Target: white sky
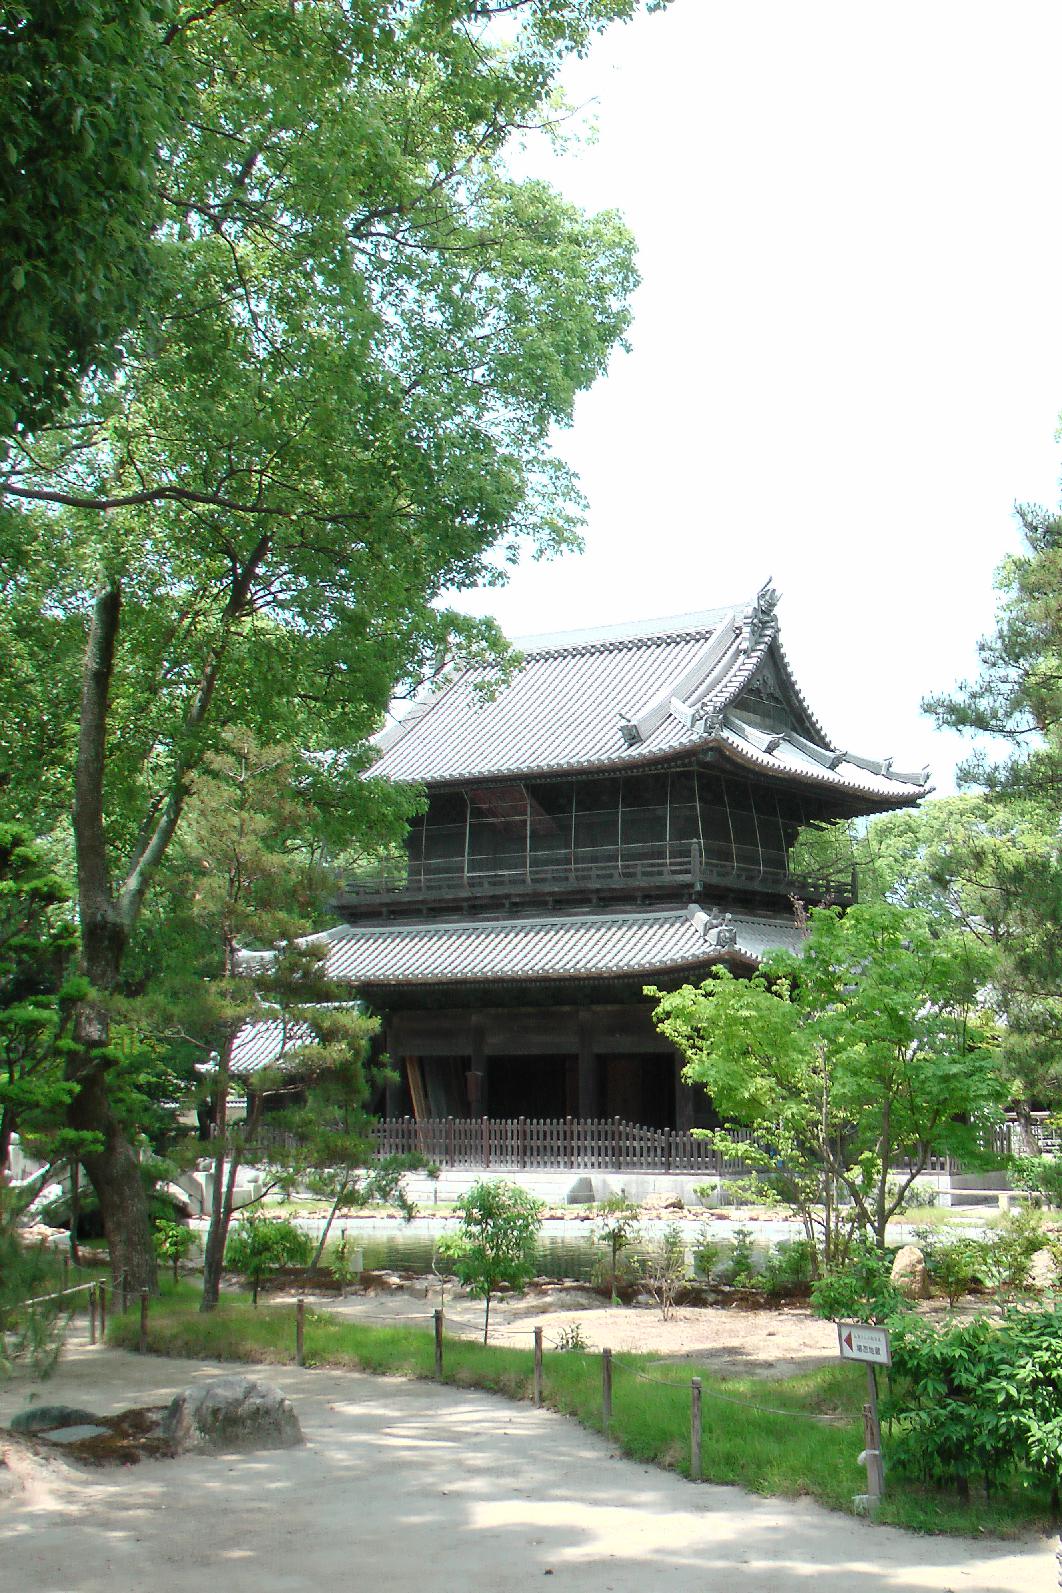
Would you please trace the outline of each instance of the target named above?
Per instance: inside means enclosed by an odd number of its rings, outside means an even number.
[[[976,671],[975,641],[993,627],[993,569],[1019,543],[1011,508],[1016,501],[1057,502],[1060,450],[1054,436],[1062,394],[1062,213],[1059,202],[1058,82],[1062,57],[1062,7],[1049,3],[912,0],[674,0],[670,11],[609,32],[568,76],[572,99],[596,102],[597,143],[564,158],[532,150],[528,165],[586,208],[620,208],[638,240],[641,277],[629,355],[616,354],[608,376],[579,401],[573,429],[558,438],[591,503],[584,555],[518,569],[507,588],[462,596],[463,609],[495,615],[511,636],[706,608],[754,592],[769,575],[781,592],[782,640],[808,698],[834,740],[858,753],[895,756],[899,768],[931,764],[938,792],[951,789],[953,765],[967,744],[936,732],[918,708],[921,697]]]

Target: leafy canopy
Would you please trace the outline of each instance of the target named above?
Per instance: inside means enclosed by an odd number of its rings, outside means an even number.
[[[458,1232],[444,1235],[437,1249],[452,1264],[455,1274],[473,1297],[485,1299],[484,1342],[488,1339],[490,1300],[502,1284],[519,1290],[534,1274],[536,1245],[541,1225],[542,1203],[519,1186],[501,1180],[477,1182],[455,1205],[461,1217]]]
[[[685,1077],[705,1087],[722,1117],[753,1131],[750,1142],[718,1130],[716,1143],[757,1168],[766,1187],[799,1211],[826,1267],[841,1259],[857,1230],[883,1247],[887,1222],[900,1209],[911,1184],[934,1151],[976,1160],[981,1156],[979,1136],[996,1118],[1003,1088],[977,1001],[984,966],[969,942],[935,932],[922,916],[884,904],[811,912],[802,956],[776,952],[753,979],[738,980],[722,969],[702,985],[659,996],[655,1021],[687,1058]]]

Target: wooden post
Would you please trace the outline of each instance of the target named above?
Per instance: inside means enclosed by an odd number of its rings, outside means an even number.
[[[301,1296],[296,1299],[296,1338],[295,1361],[296,1366],[302,1367],[304,1363],[305,1300]]]
[[[96,1285],[94,1284],[88,1289],[89,1322],[89,1345],[95,1345],[97,1340],[97,1304]]]
[[[702,1472],[702,1384],[700,1378],[692,1378],[691,1386],[691,1480],[700,1481]]]
[[[123,1270],[120,1281],[121,1295],[121,1310],[123,1315],[127,1312],[129,1303],[128,1274]]]
[[[867,1362],[867,1371],[869,1400],[864,1407],[864,1441],[868,1486],[868,1497],[869,1507],[873,1511],[884,1493],[884,1482],[881,1452],[881,1438],[878,1411],[876,1379],[873,1365]]]
[[[541,1326],[536,1326],[534,1330],[534,1404],[535,1408],[541,1408],[543,1400],[543,1330]]]
[[[443,1381],[443,1338],[444,1314],[442,1309],[435,1309],[434,1314],[434,1355],[435,1377],[437,1381]]]
[[[70,1261],[68,1253],[64,1252],[62,1259],[62,1287],[65,1291],[69,1286]]]
[[[612,1354],[611,1349],[605,1347],[602,1351],[602,1385],[603,1429],[607,1439],[610,1435],[610,1429],[612,1410]]]
[[[140,1295],[140,1318],[139,1341],[138,1349],[141,1354],[146,1354],[148,1347],[148,1328],[149,1296],[147,1290],[141,1290]]]
[[[102,1280],[97,1283],[97,1289],[99,1312],[99,1328],[101,1341],[105,1340],[106,1332],[106,1314],[107,1310],[106,1283]]]
[[[481,1130],[482,1164],[485,1169],[490,1167],[490,1162],[489,1118],[484,1115],[481,1120]]]

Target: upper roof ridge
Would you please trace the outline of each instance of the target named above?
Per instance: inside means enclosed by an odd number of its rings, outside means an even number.
[[[664,640],[679,642],[713,634],[729,618],[743,615],[755,600],[750,599],[709,610],[684,612],[675,615],[562,632],[536,634],[512,639],[512,646],[526,657],[568,655],[590,652],[617,651]]]

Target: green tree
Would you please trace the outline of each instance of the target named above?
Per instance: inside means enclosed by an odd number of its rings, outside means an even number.
[[[69,1029],[70,1006],[81,990],[67,978],[77,944],[66,886],[44,849],[24,826],[0,822],[0,1182],[6,1174],[12,1135],[21,1126],[24,1132],[48,1139],[48,1147],[59,1159],[70,1146],[61,1133],[71,1090],[63,1075],[63,1040]]]
[[[206,756],[187,807],[184,823],[157,878],[154,904],[129,971],[145,983],[145,996],[120,1003],[119,1010],[136,1017],[144,1029],[183,1058],[186,1073],[213,1058],[213,1066],[202,1075],[212,1114],[210,1220],[205,1243],[202,1310],[216,1307],[239,1170],[250,1154],[270,1161],[271,1182],[289,1183],[307,1164],[306,1140],[325,1138],[324,1117],[315,1116],[324,1094],[343,1106],[346,1127],[345,1156],[367,1156],[369,1119],[366,1106],[372,1083],[366,1064],[368,1042],[377,1027],[326,977],[319,948],[294,943],[294,936],[311,926],[330,879],[320,860],[321,846],[347,838],[358,805],[358,779],[341,767],[330,780],[296,749],[260,745],[250,733],[238,728],[227,731],[218,750]],[[301,1149],[286,1164],[257,1144],[263,1096],[293,1088],[287,1069],[296,1068],[300,1087],[312,1083],[315,1108],[276,1116],[277,1124],[300,1132]],[[276,1027],[275,1059],[251,1076],[233,1077],[233,1059],[239,1037],[247,1025],[270,1022]],[[238,1089],[246,1093],[246,1115],[237,1121],[229,1114],[229,1094]]]
[[[56,682],[78,727],[59,755],[71,761],[82,968],[96,995],[79,1009],[70,1125],[97,1134],[101,1148],[86,1159],[117,1268],[137,1286],[154,1286],[154,1258],[133,1155],[111,1099],[105,1065],[112,994],[120,987],[149,890],[180,826],[197,773],[225,724],[358,768],[395,685],[428,674],[458,641],[473,653],[498,646],[496,629],[451,615],[437,604],[444,591],[498,578],[524,538],[546,552],[574,541],[582,501],[549,441],[625,332],[634,277],[632,240],[615,215],[586,216],[538,182],[514,182],[502,160],[510,132],[549,119],[558,71],[602,26],[635,13],[638,0],[523,0],[486,7],[474,0],[329,0],[297,8],[263,0],[185,9],[166,37],[185,93],[179,129],[156,163],[164,220],[153,236],[149,297],[127,338],[120,380],[87,385],[74,411],[13,449],[4,478],[0,543],[41,549],[31,584],[10,583],[7,619],[27,647],[36,639],[29,604],[62,636],[80,623],[84,641],[79,684],[62,649]],[[363,783],[366,826],[385,816],[387,798]]]
[[[608,1196],[599,1206],[596,1213],[592,1232],[595,1242],[607,1244],[610,1254],[609,1281],[615,1303],[619,1260],[620,1253],[638,1241],[639,1208],[622,1194]]]
[[[980,643],[981,671],[978,680],[962,683],[955,694],[930,699],[926,705],[940,723],[968,732],[987,733],[994,739],[959,770],[962,778],[985,789],[1000,826],[1011,828],[998,845],[983,849],[979,860],[995,891],[994,918],[1001,954],[997,983],[1005,1024],[1005,1051],[1014,1082],[1014,1106],[1027,1127],[1032,1105],[1056,1106],[1062,1098],[1062,933],[1062,849],[1059,839],[1062,799],[1062,621],[1058,599],[1062,577],[1062,518],[1040,508],[1024,506],[1018,512],[1025,541],[1024,552],[1005,561],[996,579],[1001,593],[995,633]],[[1027,1151],[1037,1149],[1027,1134]]]
[[[92,365],[112,371],[120,361],[120,338],[133,325],[146,292],[153,253],[153,231],[163,212],[155,165],[159,145],[173,133],[180,90],[179,64],[169,46],[179,7],[164,0],[16,0],[0,14],[0,210],[5,220],[0,242],[0,438],[36,427],[52,418]]]
[[[536,1246],[541,1226],[542,1203],[518,1185],[499,1180],[478,1182],[454,1204],[461,1218],[459,1231],[443,1236],[437,1249],[452,1265],[456,1276],[474,1298],[484,1298],[485,1305],[483,1342],[488,1343],[490,1300],[502,1284],[519,1290],[534,1275]]]
[[[252,1287],[252,1304],[257,1307],[260,1286],[271,1273],[282,1267],[301,1267],[307,1265],[313,1245],[307,1234],[290,1221],[249,1213],[242,1217],[228,1242],[225,1259],[230,1267],[245,1277]]]
[[[712,1137],[721,1148],[758,1168],[764,1186],[798,1212],[824,1270],[842,1260],[856,1233],[883,1249],[887,1226],[933,1153],[980,1159],[980,1136],[996,1121],[1004,1088],[977,1000],[983,970],[968,941],[939,935],[920,915],[882,904],[811,912],[802,956],[774,953],[752,979],[735,979],[722,969],[702,985],[659,996],[655,1021],[687,1058],[685,1077],[706,1087],[723,1119],[754,1131],[749,1142],[720,1129]]]

